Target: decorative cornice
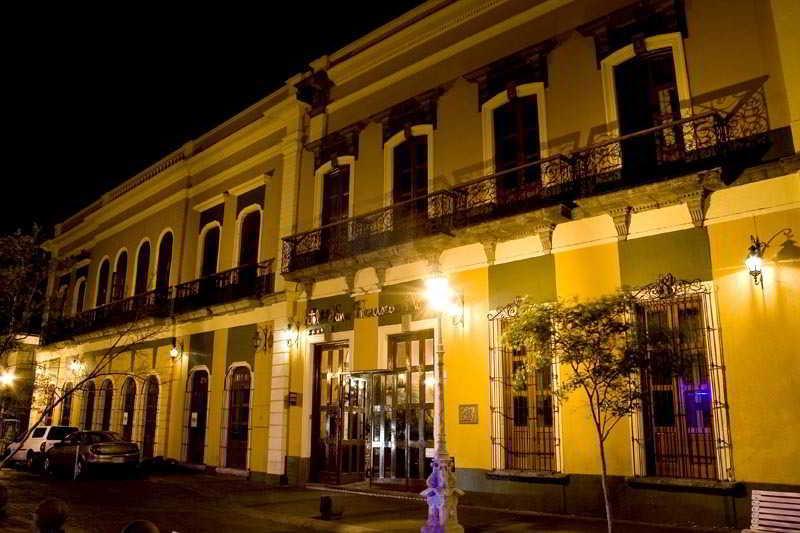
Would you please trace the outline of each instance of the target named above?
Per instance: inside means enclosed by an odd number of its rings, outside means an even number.
[[[382,124],[383,130],[383,143],[387,141],[398,132],[406,130],[415,125],[431,124],[435,130],[437,123],[437,105],[438,99],[443,93],[443,88],[436,88],[399,103],[373,116],[373,120]]]
[[[358,158],[359,142],[359,134],[363,127],[361,123],[356,124],[329,134],[315,141],[309,143],[305,146],[306,150],[311,151],[314,155],[314,169],[318,168],[328,161],[331,161],[338,157],[349,155]]]
[[[685,38],[688,34],[683,0],[640,0],[578,27],[578,31],[582,36],[594,38],[598,69],[602,60],[616,50],[633,43],[637,55],[646,51],[644,44],[644,38],[660,34],[680,32]]]
[[[327,105],[330,101],[330,91],[334,84],[325,70],[319,70],[312,73],[295,84],[297,99],[302,102],[310,105],[309,115],[312,117],[324,112]]]
[[[512,92],[515,87],[524,83],[543,82],[546,86],[548,81],[547,56],[557,43],[555,39],[549,39],[497,60],[481,68],[464,75],[465,80],[479,84],[479,107],[492,97],[501,92],[506,91]]]

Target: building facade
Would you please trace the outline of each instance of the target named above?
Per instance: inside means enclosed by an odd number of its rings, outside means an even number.
[[[441,340],[446,351],[444,413],[448,444],[466,500],[557,513],[602,516],[598,453],[590,418],[579,396],[558,400],[561,364],[540,372],[520,389],[511,379],[527,355],[502,344],[502,330],[521,296],[536,302],[593,298],[627,287],[641,298],[632,321],[671,332],[672,348],[692,360],[686,377],[642,376],[644,408],[608,438],[608,462],[620,519],[741,526],[749,520],[749,490],[799,488],[800,416],[795,408],[800,388],[800,252],[794,236],[800,229],[800,43],[793,26],[800,13],[792,0],[713,2],[694,0],[548,0],[535,2],[431,0],[331,55],[325,56],[266,98],[127,181],[60,225],[48,246],[54,258],[49,285],[50,305],[39,359],[62,388],[101,364],[105,370],[53,411],[53,418],[84,427],[115,430],[142,444],[143,453],[274,483],[322,483],[419,490],[429,471],[435,443],[434,346]],[[461,302],[440,328],[422,298],[423,282],[434,270],[446,273]],[[767,243],[759,278],[744,267],[752,236]]]

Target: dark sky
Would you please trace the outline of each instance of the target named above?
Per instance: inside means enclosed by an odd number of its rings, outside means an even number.
[[[288,77],[303,70],[309,61],[335,50],[422,2],[418,0],[332,1],[315,0],[302,2],[214,3],[213,9],[199,2],[168,8],[141,3],[63,4],[32,3],[15,11],[5,10],[0,29],[3,107],[3,160],[0,169],[6,205],[0,213],[0,232],[29,227],[35,221],[46,226],[63,220],[101,194],[189,140],[205,132],[280,86]]]

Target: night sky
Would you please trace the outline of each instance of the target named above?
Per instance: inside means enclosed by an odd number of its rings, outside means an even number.
[[[37,3],[12,11],[7,7],[0,28],[4,135],[1,173],[6,205],[0,213],[0,232],[29,228],[33,222],[48,226],[63,220],[105,192],[191,139],[197,137],[279,87],[290,76],[305,69],[309,61],[332,52],[418,4],[419,0],[351,1],[274,2],[262,3],[256,7],[225,2],[216,4],[213,9],[197,2],[167,9],[139,3],[112,8],[112,2],[93,6],[73,2],[53,6]]]

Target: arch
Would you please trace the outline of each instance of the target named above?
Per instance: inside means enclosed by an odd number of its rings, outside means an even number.
[[[645,48],[649,51],[667,48],[671,49],[681,117],[691,116],[692,112],[691,97],[683,41],[683,37],[680,32],[655,35],[644,39]],[[616,88],[613,68],[637,56],[632,43],[613,52],[601,61],[601,71],[608,136],[615,137],[619,135],[619,131]]]
[[[314,219],[314,226],[320,226],[322,217],[323,188],[325,176],[334,168],[333,161],[329,160],[315,170],[314,185],[314,209],[313,213]],[[337,166],[349,166],[349,193],[348,218],[354,216],[354,196],[355,166],[356,158],[350,155],[336,157]]]
[[[81,426],[85,430],[92,430],[94,426],[94,416],[96,397],[96,386],[94,381],[89,381],[83,385],[83,414]]]
[[[208,401],[210,390],[210,373],[208,367],[203,365],[192,368],[187,377],[186,390],[187,399],[185,403],[186,407],[185,424],[185,457],[187,462],[193,464],[204,464],[208,415]]]
[[[136,393],[136,384],[134,378],[129,376],[124,380],[121,390],[122,401],[121,406],[121,416],[120,423],[122,438],[131,442],[133,438],[134,420]]]
[[[114,265],[114,269],[111,281],[111,301],[115,301],[123,299],[125,296],[125,288],[127,279],[128,265],[128,253],[127,249],[123,247],[117,254]]]
[[[146,458],[153,458],[155,450],[158,418],[158,407],[160,391],[160,382],[157,375],[151,374],[146,381],[143,390],[144,394],[143,403],[143,409],[142,436],[141,440],[142,444],[142,455]]]
[[[95,295],[95,307],[99,307],[108,303],[108,297],[110,277],[110,261],[107,255],[101,261],[97,276]]]
[[[234,255],[237,266],[257,263],[261,255],[261,234],[263,214],[260,205],[254,203],[244,208],[237,217],[235,236],[235,245]],[[247,246],[245,246],[245,240],[247,240]]]
[[[150,283],[149,274],[150,270],[151,246],[149,238],[145,237],[140,243],[137,249],[136,260],[134,265],[132,295],[142,294],[147,291]]]
[[[111,379],[107,378],[101,383],[99,398],[100,403],[99,420],[98,419],[99,425],[101,431],[109,431],[111,428],[111,421],[112,417],[114,384]]]
[[[62,389],[62,394],[63,398],[61,404],[60,426],[69,426],[71,420],[73,396],[72,392],[66,393],[71,390],[73,386],[72,383],[66,383]]]
[[[394,135],[385,142],[383,147],[384,155],[384,205],[388,207],[394,202],[393,198],[394,166],[394,149],[406,141],[405,131],[400,131]],[[427,137],[427,179],[428,193],[433,192],[434,162],[434,128],[432,124],[413,125],[410,129],[411,135],[415,137],[422,136]]]
[[[76,280],[73,292],[72,310],[72,314],[75,315],[82,313],[85,307],[87,283],[86,277],[82,276]]]
[[[174,231],[170,228],[165,228],[159,237],[155,263],[156,267],[155,284],[155,288],[162,289],[166,288],[170,286],[171,268],[173,260],[174,236]]]
[[[247,469],[249,461],[249,454],[251,421],[251,405],[253,385],[253,378],[251,366],[246,363],[233,363],[228,370],[225,382],[225,411],[223,415],[223,434],[225,445],[225,467],[240,469]]]
[[[504,105],[510,102],[508,91],[502,91],[483,103],[481,107],[484,157],[484,170],[486,175],[494,174],[495,168],[494,111]],[[540,159],[545,159],[549,154],[547,128],[545,86],[543,82],[523,83],[515,87],[517,97],[535,96],[537,103]]]
[[[219,222],[215,220],[210,222],[203,227],[200,233],[200,246],[197,261],[197,277],[199,278],[208,276],[219,271],[219,255],[221,240],[221,226]],[[209,251],[207,253],[207,246],[215,246],[216,258],[213,258],[214,254]]]

